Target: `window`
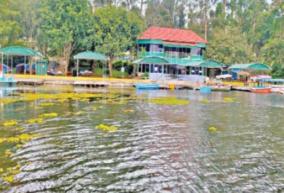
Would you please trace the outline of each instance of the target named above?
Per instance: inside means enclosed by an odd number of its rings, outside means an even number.
[[[143,52],[144,51],[149,52],[150,48],[150,45],[148,44],[142,44],[138,45],[138,48],[139,52]]]
[[[163,50],[163,46],[161,45],[155,44],[151,44],[150,47],[150,52],[162,52]]]
[[[201,48],[193,48],[191,54],[193,56],[198,56],[202,54]]]
[[[190,48],[180,48],[179,57],[182,58],[186,58],[190,56]]]

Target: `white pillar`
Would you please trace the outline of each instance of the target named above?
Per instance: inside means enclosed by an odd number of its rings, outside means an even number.
[[[4,57],[3,59],[4,55],[2,52],[1,55],[2,56],[1,59],[1,63],[2,67],[0,73],[0,77],[1,79],[4,75],[4,63],[3,65],[4,61]]]
[[[26,66],[25,68],[26,62],[26,56],[24,56],[24,74],[26,74]]]
[[[79,59],[77,59],[76,72],[77,70],[77,78],[79,75]]]
[[[13,65],[13,56],[11,56],[11,73],[12,75]]]

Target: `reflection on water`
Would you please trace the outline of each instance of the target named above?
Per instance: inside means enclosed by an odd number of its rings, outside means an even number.
[[[7,192],[161,192],[279,192],[284,191],[284,123],[283,115],[284,109],[284,97],[280,95],[260,95],[235,92],[225,93],[217,92],[210,95],[201,95],[197,92],[191,91],[151,91],[137,92],[133,90],[117,90],[115,96],[103,90],[105,97],[90,100],[72,99],[59,102],[55,100],[52,106],[41,107],[39,101],[21,102],[0,105],[0,121],[16,119],[24,130],[12,132],[4,128],[0,130],[0,135],[5,136],[21,133],[30,133],[38,136],[20,147],[14,148],[0,142],[0,168],[10,167],[7,163],[20,165],[19,172],[14,176],[14,180],[10,183],[0,180],[0,186],[5,187]],[[148,101],[157,97],[175,97],[190,100],[190,105],[157,105]],[[58,113],[57,117],[47,119],[41,124],[26,124],[26,120],[37,117],[42,113]],[[95,128],[100,124],[108,124],[118,128],[117,132],[109,132]],[[1,149],[10,148],[12,152],[12,156],[5,156]],[[209,132],[208,127],[217,127],[217,132]],[[17,96],[21,91],[13,91],[13,97]],[[49,91],[45,90],[36,89],[39,93]]]

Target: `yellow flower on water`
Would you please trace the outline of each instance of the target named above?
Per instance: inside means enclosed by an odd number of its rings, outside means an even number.
[[[37,136],[35,135],[33,135],[25,133],[23,134],[22,134],[18,136],[17,136],[20,140],[22,142],[26,142],[31,140],[35,137]]]
[[[17,128],[14,129],[20,131],[24,130],[25,129],[21,127],[17,127]]]
[[[219,130],[215,127],[209,127],[208,130],[210,132],[217,132]]]
[[[43,123],[43,118],[33,118],[35,119],[31,119],[27,120],[27,123],[32,124],[39,124]]]
[[[0,144],[6,142],[6,138],[0,138]]]
[[[6,158],[7,157],[11,157],[12,156],[12,152],[8,149],[7,149],[4,154]]]
[[[14,181],[14,175],[11,175],[3,177],[3,180],[9,183],[15,182]]]
[[[56,113],[46,113],[39,116],[42,118],[53,118],[58,116],[58,114]]]
[[[229,103],[235,102],[235,99],[234,98],[226,97],[224,98],[224,102]]]
[[[22,144],[18,144],[17,143],[16,148],[20,149],[23,145]]]
[[[17,136],[15,137],[10,137],[5,140],[9,143],[19,143],[20,141],[20,140]]]
[[[19,123],[15,120],[7,120],[9,121],[5,121],[3,124],[3,126],[8,127],[15,126]]]
[[[29,134],[25,133],[20,135],[4,138],[0,138],[0,144],[3,143],[7,142],[8,143],[12,143],[16,144],[21,143],[25,143],[31,140],[36,137],[37,137],[37,135]],[[8,152],[7,152],[8,154],[10,153]]]
[[[4,169],[2,168],[0,168],[0,173],[3,173],[4,171]]]
[[[45,107],[53,106],[55,104],[53,103],[49,103],[45,102],[47,103],[41,103],[40,106]]]
[[[207,99],[202,99],[200,102],[204,104],[208,104],[209,102],[209,100]]]
[[[107,132],[115,132],[119,129],[115,126],[111,126],[103,124],[99,124],[101,125],[96,126],[96,128]]]
[[[80,99],[80,101],[85,102],[89,102],[89,99],[87,98],[82,98],[84,99]]]
[[[135,111],[132,109],[126,109],[124,110],[123,111],[123,112],[128,113],[133,113]]]
[[[67,99],[61,99],[57,100],[59,103],[63,103],[67,101]]]
[[[184,99],[180,99],[173,97],[162,97],[158,98],[155,98],[150,100],[150,102],[155,104],[162,105],[188,105],[189,103],[189,101]]]
[[[81,115],[85,113],[82,111],[77,111],[79,112],[75,112],[74,115]]]

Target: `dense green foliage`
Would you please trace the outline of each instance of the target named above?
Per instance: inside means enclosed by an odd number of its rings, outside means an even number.
[[[0,0],[0,45],[6,45],[12,43],[16,43],[14,42],[20,43],[17,41],[20,41],[19,37],[21,30],[21,29],[17,20],[16,19],[18,15],[18,12],[12,7],[14,7],[14,3],[13,0]]]
[[[109,66],[111,70],[113,60],[123,56],[127,50],[134,59],[135,53],[135,39],[146,27],[153,25],[186,28],[191,29],[208,40],[207,57],[228,64],[248,62],[262,62],[273,66],[273,74],[278,77],[283,77],[284,55],[284,0],[213,0],[125,0],[55,0],[51,1],[41,0],[0,0],[0,45],[25,44],[39,49],[46,55],[57,58],[67,68],[73,54],[83,50],[95,50],[105,54],[110,58]]]
[[[109,57],[109,63],[110,75],[112,75],[112,62],[116,57],[123,56],[126,51],[130,50],[135,47],[135,41],[138,35],[142,30],[143,23],[141,19],[136,14],[132,12],[128,12],[126,9],[118,7],[118,8],[111,6],[107,6],[96,10],[95,14],[94,12],[95,23],[94,27],[95,31],[95,36],[94,43],[95,41],[96,50],[103,53]]]
[[[92,17],[91,13],[91,9],[87,0],[78,1],[72,0],[54,0],[52,1],[43,1],[41,7],[41,15],[42,19],[40,25],[40,36],[39,43],[44,47],[48,48],[48,52],[51,56],[56,55],[63,56],[66,61],[69,61],[71,54],[75,51],[87,49],[91,48],[92,44],[91,38],[94,34]]]

